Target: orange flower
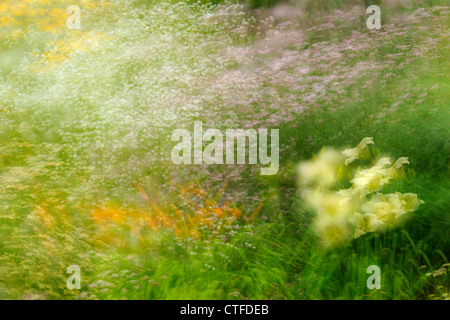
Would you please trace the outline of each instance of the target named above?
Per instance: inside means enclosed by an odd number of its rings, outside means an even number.
[[[215,208],[210,210],[215,214],[218,219],[223,217],[224,214],[222,209],[220,208]]]
[[[230,208],[230,211],[234,218],[235,217],[236,219],[240,217],[242,213],[239,209],[234,208]]]
[[[212,224],[213,222],[214,221],[210,218],[203,218],[202,221],[204,224],[208,226]]]
[[[144,218],[146,222],[150,227],[152,230],[156,230],[158,227],[157,223],[154,221],[153,220],[153,219],[149,217],[146,217]]]
[[[201,235],[199,231],[197,230],[190,230],[189,232],[191,236],[195,239],[200,239]]]
[[[125,213],[121,210],[113,208],[99,208],[94,210],[91,214],[92,217],[95,223],[102,223],[113,222],[120,223],[124,222],[125,217]]]

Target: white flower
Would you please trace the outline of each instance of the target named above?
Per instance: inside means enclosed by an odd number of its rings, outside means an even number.
[[[300,178],[300,182],[303,184],[307,184],[312,183],[320,186],[331,187],[337,182],[338,178],[338,172],[340,167],[343,163],[343,154],[333,149],[325,148],[317,155],[315,159],[309,161],[303,162],[298,166],[298,170]]]

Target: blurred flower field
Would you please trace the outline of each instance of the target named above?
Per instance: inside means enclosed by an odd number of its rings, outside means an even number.
[[[5,0],[0,3],[0,299],[445,299],[449,299],[450,219],[449,9],[447,0],[378,0],[382,14],[381,29],[367,29],[367,1],[311,0],[281,1],[16,0]],[[171,162],[172,132],[178,128],[192,129],[195,120],[217,130],[259,128],[280,129],[280,169],[276,175],[260,176],[260,165],[176,165]],[[381,289],[367,288],[367,268],[373,264],[381,268]],[[67,29],[68,6],[81,7],[81,29]],[[75,265],[81,269],[81,289],[69,289],[67,267]]]

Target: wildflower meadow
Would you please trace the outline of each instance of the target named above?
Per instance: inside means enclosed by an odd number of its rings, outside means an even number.
[[[450,256],[450,19],[449,0],[270,0],[1,0],[0,5],[0,299],[27,300],[449,300]]]

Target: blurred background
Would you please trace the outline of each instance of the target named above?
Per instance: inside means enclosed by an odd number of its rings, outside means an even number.
[[[449,1],[434,0],[350,1],[259,1],[42,0],[5,1],[0,2],[0,299],[448,299],[449,219],[449,58]],[[353,148],[365,137],[372,137],[380,153],[392,158],[409,157],[408,176],[382,192],[412,192],[425,202],[403,226],[383,233],[369,233],[325,251],[312,225],[315,212],[305,204],[304,192],[296,165],[317,155],[323,147]],[[205,129],[266,128],[280,130],[280,170],[275,176],[260,176],[260,165],[173,165],[170,156],[174,144],[169,137],[177,127],[192,131],[194,121],[202,121]],[[382,269],[382,289],[368,290],[366,267],[376,264]],[[381,29],[368,30],[366,8],[375,3],[381,10]],[[67,288],[67,268],[74,264],[81,268],[81,290]],[[67,29],[68,6],[80,6],[81,29]]]

